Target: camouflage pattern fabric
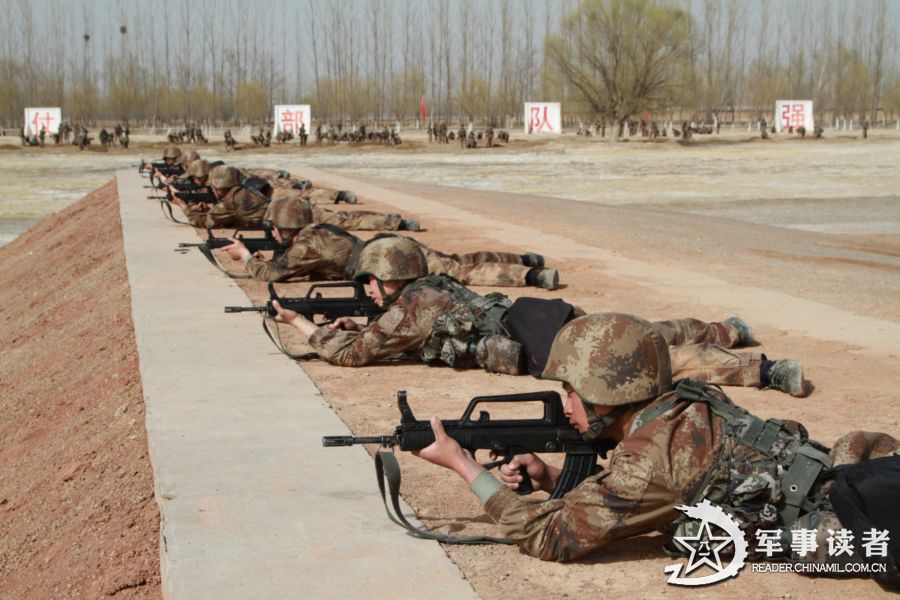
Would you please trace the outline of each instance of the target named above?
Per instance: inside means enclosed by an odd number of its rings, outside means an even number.
[[[670,346],[672,376],[674,381],[691,378],[723,386],[756,387],[761,386],[760,373],[762,355],[758,353],[737,352],[709,343]]]
[[[347,230],[370,231],[395,231],[399,229],[402,219],[399,214],[388,214],[369,211],[334,211],[315,206],[313,206],[313,218],[315,223],[332,224]]]
[[[522,265],[522,255],[508,252],[486,251],[471,252],[473,253],[443,255],[463,265],[476,264],[488,262],[495,263],[501,263]],[[438,251],[431,251],[436,253]]]
[[[313,206],[313,222],[319,224],[331,224],[352,231],[395,231],[399,229],[402,219],[401,215],[394,213],[389,214],[370,211],[336,211],[316,206],[317,203],[332,204],[338,192],[320,189],[312,190],[298,190],[288,187],[277,187],[273,193],[273,199],[290,198],[301,198],[309,200]],[[323,200],[327,197],[327,201]]]
[[[493,372],[521,374],[521,354],[517,342],[488,339],[481,330],[485,324],[472,321],[470,308],[449,289],[438,283],[439,277],[429,276],[406,286],[386,312],[360,331],[332,330],[321,326],[309,339],[309,344],[324,360],[340,366],[357,367],[405,354],[413,356],[427,363],[443,363],[458,368],[470,368],[480,366]],[[477,299],[486,299],[470,292]]]
[[[341,366],[358,367],[406,353],[414,353],[426,343],[439,316],[458,307],[450,293],[431,286],[407,286],[386,312],[360,331],[332,330],[321,326],[309,339],[309,344],[326,361]]]
[[[468,285],[514,287],[521,287],[526,286],[526,276],[531,267],[522,266],[520,256],[517,264],[508,262],[479,262],[461,263],[450,256],[423,246],[428,263],[429,273],[436,274],[445,273]],[[476,258],[503,258],[506,253],[477,252],[470,255],[469,260]]]
[[[759,453],[739,445],[724,433],[724,419],[714,414],[706,403],[677,401],[671,408],[639,429],[631,431],[610,454],[609,467],[586,480],[562,499],[536,503],[504,487],[492,495],[485,504],[486,513],[500,526],[503,534],[515,540],[526,553],[545,560],[572,560],[602,547],[611,541],[660,530],[667,532],[682,514],[674,507],[695,501],[698,486],[709,470],[719,465],[720,456],[730,457],[720,466],[722,478],[705,496],[715,503],[719,493],[738,472],[748,468],[756,471],[754,479],[743,472],[738,473],[742,480],[751,482],[740,493],[747,503],[764,501],[780,489],[779,468],[771,461],[765,461]],[[900,442],[888,435],[854,432],[837,441],[834,456],[842,451],[849,462],[887,455],[900,449]],[[837,522],[832,513],[824,510],[801,517],[800,525],[819,519],[819,524],[834,526]],[[671,393],[646,404],[649,410],[673,397]],[[851,454],[843,451],[849,447],[856,448]]]
[[[708,343],[728,348],[736,347],[740,341],[740,333],[737,328],[728,323],[708,323],[694,319],[677,319],[677,320],[653,322],[653,327],[666,341],[669,346],[680,346],[690,344]]]
[[[264,281],[284,281],[290,279],[306,278],[310,280],[344,280],[344,269],[354,245],[353,239],[348,236],[339,235],[326,229],[311,226],[305,228],[298,233],[288,250],[275,259],[267,261],[252,257],[246,263],[247,270],[254,279]]]
[[[389,235],[374,238],[359,247],[359,254],[352,268],[352,278],[361,283],[369,283],[372,277],[384,282],[391,281],[408,281],[417,280],[427,275],[427,266],[424,253],[416,241],[407,237]],[[385,307],[389,306],[404,289],[401,289],[384,298]]]
[[[269,200],[261,195],[252,193],[240,186],[229,188],[223,197],[206,212],[201,223],[199,216],[199,211],[185,211],[192,224],[199,227],[213,228],[232,227],[257,227],[261,224],[267,208]]]
[[[568,383],[588,403],[606,406],[619,406],[648,400],[668,391],[672,385],[669,351],[665,341],[653,328],[651,323],[632,315],[617,313],[598,313],[577,318],[563,325],[554,340],[541,378]]]

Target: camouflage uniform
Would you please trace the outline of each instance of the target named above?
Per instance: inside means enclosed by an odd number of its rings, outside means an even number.
[[[400,229],[403,220],[400,214],[394,213],[380,213],[372,211],[335,211],[314,205],[319,202],[333,204],[338,192],[319,189],[315,190],[300,190],[288,187],[275,189],[273,193],[273,199],[286,198],[301,198],[310,200],[313,205],[313,223],[334,225],[343,229],[357,231],[395,231]]]
[[[582,317],[566,325],[557,335],[542,377],[567,383],[579,394],[589,415],[586,439],[603,437],[605,427],[628,414],[620,411],[635,405],[639,409],[626,424],[627,430],[609,456],[609,467],[589,477],[562,498],[538,503],[520,497],[484,472],[471,485],[503,532],[530,554],[546,560],[572,560],[595,550],[611,541],[654,531],[688,531],[693,527],[675,507],[695,504],[704,498],[731,514],[752,537],[755,529],[783,529],[782,548],[790,553],[791,529],[817,529],[820,534],[840,526],[823,491],[823,482],[817,479],[821,469],[900,453],[900,442],[887,434],[854,432],[840,438],[831,451],[807,437],[805,429],[798,423],[776,420],[762,421],[734,404],[716,389],[696,385],[671,392],[672,378],[665,342],[649,323],[628,315],[606,314]],[[613,411],[602,415],[589,409],[595,404]],[[811,559],[826,559],[820,554]]]
[[[284,281],[288,279],[305,277],[311,280],[346,280],[345,269],[354,245],[356,238],[348,234],[344,235],[336,232],[331,228],[318,225],[312,225],[303,229],[294,239],[287,251],[270,261],[262,260],[251,256],[245,263],[249,273],[255,280],[270,281]]]
[[[523,265],[521,255],[511,253],[483,251],[461,255],[456,254],[450,255],[421,246],[425,252],[430,273],[435,274],[444,273],[468,285],[514,287],[521,287],[526,286],[526,275],[532,268]]]
[[[313,206],[313,218],[315,223],[334,225],[343,229],[359,231],[395,231],[400,229],[402,218],[400,214],[394,213],[380,213],[372,211],[334,211],[317,206]]]
[[[435,277],[428,277],[406,286],[384,314],[361,331],[346,331],[321,328],[309,338],[309,343],[324,360],[341,366],[360,367],[406,352],[414,353],[425,362],[446,362],[457,368],[478,366],[476,356],[469,356],[469,362],[463,360],[458,349],[454,352],[451,347],[466,346],[466,341],[457,342],[443,330],[442,323],[455,315],[468,314],[468,309],[449,292],[433,283]],[[715,347],[719,351],[695,352],[695,345],[687,345],[682,359],[673,359],[673,370],[681,377],[686,373],[704,376],[703,380],[724,385],[759,385],[759,363],[753,366],[729,364],[728,350]],[[520,358],[513,357],[510,364],[493,370],[511,374],[525,374],[514,367]],[[750,378],[755,368],[755,382],[747,384],[740,383],[742,375]],[[462,338],[468,336],[469,331],[462,331]],[[437,328],[443,331],[433,335]],[[480,361],[487,362],[483,355]],[[436,339],[444,335],[447,339]],[[464,326],[456,329],[465,330]]]
[[[728,386],[757,387],[761,385],[760,368],[764,357],[761,353],[735,352],[728,349],[741,345],[741,335],[737,328],[727,322],[709,323],[690,318],[668,321],[661,321],[652,323],[654,330],[661,335],[669,347],[673,376],[676,380],[690,378]]]
[[[242,227],[256,227],[260,226],[270,200],[259,194],[251,192],[240,186],[236,186],[229,189],[218,202],[205,211],[190,205],[183,210],[189,222],[196,227],[205,228]]]
[[[706,403],[679,401],[672,407],[639,429],[631,432],[609,455],[609,467],[587,479],[563,498],[535,504],[505,487],[499,489],[485,502],[485,510],[501,527],[503,534],[514,539],[529,554],[545,560],[571,560],[595,550],[614,540],[661,530],[668,531],[681,514],[675,507],[701,500],[695,497],[697,484],[717,462],[721,453],[730,456],[734,447],[734,440],[723,435],[724,420],[713,413]],[[892,454],[900,449],[900,442],[888,435],[853,432],[839,439],[830,453],[836,464],[845,464]],[[647,412],[670,399],[671,393],[653,401],[646,408]],[[740,455],[740,463],[745,459],[763,461],[760,454]],[[726,473],[723,480],[731,480],[731,473]]]

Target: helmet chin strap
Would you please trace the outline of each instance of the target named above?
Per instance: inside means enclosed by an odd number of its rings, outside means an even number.
[[[604,430],[617,420],[627,409],[629,405],[622,405],[614,408],[609,412],[603,415],[598,415],[592,410],[589,411],[588,418],[588,430],[581,434],[585,441],[596,441],[602,439]]]
[[[383,308],[387,309],[393,304],[402,293],[406,286],[413,280],[403,281],[402,285],[395,291],[389,295],[386,292],[381,279],[375,278],[383,299]]]

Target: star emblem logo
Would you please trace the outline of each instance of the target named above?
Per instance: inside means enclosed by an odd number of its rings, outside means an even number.
[[[711,504],[707,499],[694,506],[679,506],[675,509],[685,513],[686,517],[699,522],[695,535],[673,536],[674,542],[689,553],[687,565],[678,563],[666,566],[663,571],[669,574],[667,582],[674,585],[693,586],[709,585],[737,575],[746,562],[748,545],[739,524],[719,506]],[[723,566],[721,554],[731,543],[733,547],[729,563]],[[705,575],[690,577],[688,575],[705,565],[713,572]],[[722,531],[725,535],[714,535],[712,525]]]
[[[674,540],[691,553],[684,571],[685,576],[705,564],[717,572],[723,569],[719,552],[733,542],[730,537],[713,535],[708,521],[703,521],[699,530],[695,536],[675,536]]]

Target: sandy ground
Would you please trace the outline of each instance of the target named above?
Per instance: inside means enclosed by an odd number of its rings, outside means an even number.
[[[159,513],[153,494],[153,477],[148,456],[143,400],[124,260],[115,185],[112,181],[59,215],[45,220],[0,251],[0,339],[5,340],[0,365],[0,598],[151,598],[159,596]]]
[[[870,302],[855,312],[897,322],[897,269],[873,267],[865,261],[824,261],[835,279],[816,277],[814,264],[797,265],[797,260],[765,260],[766,248],[784,248],[785,255],[819,255],[847,241],[841,238],[756,225],[746,235],[758,252],[744,258],[735,244],[735,221],[667,213],[653,220],[631,210],[605,209],[596,214],[581,204],[553,200],[467,193],[463,199],[455,189],[378,181],[379,185],[417,193],[448,207],[462,207],[472,219],[465,223],[430,212],[426,221],[430,230],[415,237],[433,247],[450,251],[491,247],[523,252],[543,233],[565,233],[584,244],[644,260],[647,272],[631,279],[606,275],[604,265],[581,259],[549,260],[562,269],[566,289],[560,293],[529,289],[506,290],[513,296],[563,297],[589,310],[625,310],[653,319],[690,316],[717,321],[731,315],[733,307],[710,308],[708,300],[674,302],[665,290],[646,285],[656,270],[673,263],[684,269],[727,276],[796,298],[819,297],[822,322],[851,313],[834,309],[850,305],[858,290],[839,281],[865,281]],[[865,350],[864,345],[884,341],[859,338],[857,344],[838,343],[784,328],[757,326],[762,351],[773,357],[801,357],[816,391],[808,399],[798,400],[774,391],[732,389],[732,397],[764,417],[775,416],[803,421],[816,438],[828,444],[852,428],[898,433],[899,342],[891,341],[888,353]],[[570,565],[548,564],[525,556],[512,547],[447,547],[447,551],[484,598],[523,597],[578,596],[600,587],[614,593],[637,592],[640,597],[694,597],[699,593],[665,586],[662,567],[673,562],[660,551],[660,539],[648,536],[616,544],[586,561]],[[406,389],[417,416],[459,417],[471,396],[555,388],[536,380],[399,363],[351,370],[320,363],[302,364],[335,408],[357,434],[390,433],[398,418],[394,397],[397,389]],[[452,476],[406,455],[400,457],[405,473],[405,496],[428,526],[463,534],[496,532],[462,484]],[[727,592],[758,598],[850,594],[861,597],[879,597],[881,589],[865,580],[823,581],[791,575],[753,574],[746,570],[739,579],[700,593],[714,595]],[[481,225],[486,216],[528,225],[538,237],[492,239],[492,231]],[[740,312],[754,324],[754,315],[764,316],[783,308],[748,296]],[[866,239],[873,261],[890,254],[897,240]],[[681,240],[666,233],[671,225],[704,231]],[[242,285],[257,302],[266,297],[262,284],[246,283]],[[304,292],[305,284],[284,285],[285,294]],[[289,337],[295,349],[303,348],[302,341]],[[364,196],[366,209],[379,206]]]
[[[834,192],[834,182],[808,179],[799,198],[793,188],[768,187],[758,198],[746,195],[769,170],[748,161],[743,175],[735,174],[733,201],[704,198],[705,179],[695,183],[678,170],[683,152],[693,152],[695,162],[707,161],[728,196],[728,161],[716,163],[721,144],[692,147],[623,144],[612,150],[614,172],[624,163],[659,160],[658,175],[621,184],[635,199],[627,205],[605,198],[601,182],[592,199],[576,201],[541,195],[539,189],[507,195],[487,187],[502,187],[537,161],[556,162],[558,194],[590,182],[582,163],[568,170],[550,141],[506,152],[518,160],[460,160],[457,150],[410,149],[387,165],[384,148],[337,149],[319,154],[235,153],[228,158],[239,164],[274,166],[300,175],[308,163],[398,191],[419,194],[439,204],[420,215],[429,230],[416,238],[445,252],[485,249],[524,251],[556,234],[571,241],[545,252],[551,265],[560,267],[565,288],[557,293],[531,289],[506,289],[510,296],[562,297],[591,311],[622,310],[653,319],[689,316],[718,321],[738,312],[757,327],[760,349],[772,357],[800,357],[816,389],[810,398],[798,400],[774,391],[732,389],[732,397],[763,417],[775,416],[803,421],[816,439],[829,444],[848,430],[861,429],[899,433],[900,342],[878,335],[877,322],[890,329],[900,322],[900,274],[896,198],[896,171],[882,170],[900,148],[896,139],[884,139],[860,154],[854,139],[836,139],[818,149],[805,142],[777,141],[770,152],[798,158],[790,173],[797,175],[819,162],[823,173],[852,160],[869,165],[863,176],[844,171],[862,191],[855,198],[845,189]],[[883,592],[871,581],[810,579],[795,575],[753,574],[746,568],[739,578],[704,590],[677,589],[664,584],[663,567],[674,562],[661,551],[658,537],[644,536],[615,544],[585,561],[564,565],[544,563],[508,547],[445,547],[449,554],[482,597],[576,597],[599,591],[643,597],[716,597],[724,593],[752,598],[810,598],[817,596],[879,597]],[[406,388],[417,416],[458,417],[472,396],[557,388],[537,380],[399,362],[352,370],[313,362],[302,364],[343,420],[359,435],[390,433],[398,420],[395,391]],[[452,475],[403,454],[404,495],[427,526],[458,533],[497,533],[465,486]],[[680,271],[719,278],[725,288],[762,290],[736,302],[695,296],[688,285],[668,288],[657,284],[665,273]],[[865,317],[877,325],[857,334],[845,331],[838,341],[829,332]],[[795,327],[785,316],[810,308],[804,318],[823,327]],[[263,284],[241,284],[255,302],[266,297]],[[360,208],[392,210],[390,206],[364,194]],[[572,140],[571,151],[598,157],[585,140]],[[758,150],[756,142],[742,141],[737,147],[753,157]],[[282,286],[284,294],[303,293],[305,283]],[[17,242],[3,256],[22,254],[27,247]],[[859,231],[841,233],[850,221],[864,224]],[[455,187],[432,185],[449,174]],[[293,349],[303,349],[302,341],[286,336]],[[630,271],[618,267],[622,260],[634,261]],[[606,263],[592,258],[597,254],[610,257]],[[184,226],[186,242],[195,234]],[[772,223],[759,215],[778,215]],[[366,179],[375,174],[396,179]]]

